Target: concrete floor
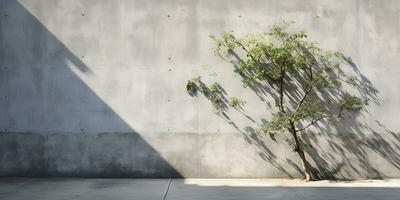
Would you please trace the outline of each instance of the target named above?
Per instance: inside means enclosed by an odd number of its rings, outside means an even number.
[[[257,199],[270,200],[274,199],[284,200],[301,199],[312,200],[321,199],[326,200],[337,199],[344,200],[348,199],[355,200],[364,200],[368,199],[375,200],[398,200],[400,197],[400,180],[371,180],[342,182],[322,181],[308,183],[297,180],[272,180],[250,179],[148,179],[57,179],[53,178],[49,179],[25,178],[0,178],[0,200],[73,200],[77,199],[114,200],[184,200],[244,200]]]

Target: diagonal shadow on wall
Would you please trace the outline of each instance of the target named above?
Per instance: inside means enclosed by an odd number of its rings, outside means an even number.
[[[182,177],[179,173],[152,147],[131,127],[101,99],[72,71],[77,70],[82,73],[88,75],[92,74],[91,69],[54,36],[47,28],[16,0],[0,1],[0,92],[1,96],[0,105],[1,110],[0,123],[0,176],[61,176],[84,177]]]

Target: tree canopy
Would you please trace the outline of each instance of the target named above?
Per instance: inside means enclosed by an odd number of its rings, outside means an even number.
[[[244,87],[257,88],[261,87],[266,90],[273,101],[273,108],[265,109],[272,117],[257,129],[258,134],[277,134],[288,131],[292,136],[288,143],[294,151],[298,153],[301,158],[305,175],[307,180],[312,179],[307,161],[304,155],[304,149],[307,145],[300,139],[305,136],[306,130],[314,125],[319,121],[330,118],[335,119],[339,121],[367,106],[372,89],[362,83],[362,79],[357,76],[358,72],[351,59],[339,52],[325,51],[318,47],[317,43],[308,39],[308,35],[304,30],[298,31],[289,31],[291,22],[284,22],[270,27],[268,31],[256,34],[248,34],[237,38],[232,32],[224,32],[217,36],[211,36],[214,42],[214,53],[218,56],[232,64],[234,72],[241,76]],[[244,105],[245,101],[237,97],[224,98],[221,94],[221,87],[217,82],[207,86],[198,76],[187,82],[186,89],[189,94],[195,95],[199,92],[203,93],[212,103],[218,113],[223,112],[227,105],[235,107]]]

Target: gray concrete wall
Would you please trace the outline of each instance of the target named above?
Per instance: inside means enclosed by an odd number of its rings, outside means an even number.
[[[172,0],[168,1],[144,0],[57,0],[0,0],[0,131],[0,176],[62,176],[87,177],[301,177],[298,157],[283,143],[274,141],[267,136],[258,138],[253,135],[251,127],[255,128],[266,116],[256,94],[241,87],[240,79],[233,74],[229,65],[213,55],[208,35],[231,29],[238,34],[263,31],[271,24],[284,20],[296,20],[295,27],[307,29],[323,48],[341,51],[352,57],[359,70],[368,78],[377,90],[378,100],[368,107],[368,111],[342,124],[321,124],[308,139],[315,146],[308,151],[308,158],[324,177],[353,178],[400,177],[400,102],[400,36],[400,1],[324,0],[267,0],[253,1],[231,0]],[[213,113],[210,103],[204,98],[193,98],[186,94],[184,86],[187,79],[199,75],[208,82],[218,79],[230,95],[238,95],[250,102],[245,107],[245,112],[253,121],[232,109],[227,112],[237,128]]]

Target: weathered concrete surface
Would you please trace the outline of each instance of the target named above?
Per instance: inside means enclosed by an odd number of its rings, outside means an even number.
[[[367,112],[342,124],[322,124],[308,140],[315,145],[308,153],[311,161],[323,177],[354,178],[400,177],[400,135],[399,110],[400,86],[399,69],[400,1],[329,0],[325,1],[259,0],[254,1],[228,0],[213,1],[175,0],[170,1],[126,0],[107,1],[63,0],[59,1],[43,0],[1,0],[0,5],[0,73],[0,176],[59,176],[94,177],[301,177],[298,157],[284,145],[279,145],[268,137],[256,139],[249,127],[255,128],[266,116],[255,93],[242,88],[239,78],[233,75],[229,65],[212,55],[209,35],[232,29],[238,34],[265,30],[268,25],[283,20],[295,20],[297,28],[305,28],[324,48],[342,51],[351,57],[358,68],[376,88],[379,101],[370,105]],[[233,110],[227,111],[238,130],[213,113],[210,104],[203,98],[192,98],[184,92],[185,80],[200,74],[207,83],[219,78],[229,95],[243,97],[248,103],[244,110],[254,121]]]
[[[0,137],[0,157],[2,158],[0,168],[0,176],[16,176],[45,177],[49,176],[64,177],[181,177],[181,175],[156,151],[144,141],[142,137],[135,133],[115,133],[111,134],[107,133],[91,134],[50,134],[14,133],[2,133]],[[190,147],[186,149],[181,148],[181,156],[186,157],[186,162],[190,165],[196,165],[190,155],[193,150]]]
[[[44,179],[0,178],[0,198],[10,200],[40,199],[44,200],[97,199],[95,200],[112,199],[121,200],[125,199],[134,200],[185,200],[189,199],[198,200],[210,199],[221,200],[241,200],[245,199],[264,200],[292,200],[303,199],[312,200],[327,199],[360,200],[369,199],[392,200],[397,199],[400,194],[400,180],[394,180],[364,181],[334,182],[323,181],[306,183],[298,180],[284,180],[230,179],[190,179],[188,180],[176,179],[137,179]]]

